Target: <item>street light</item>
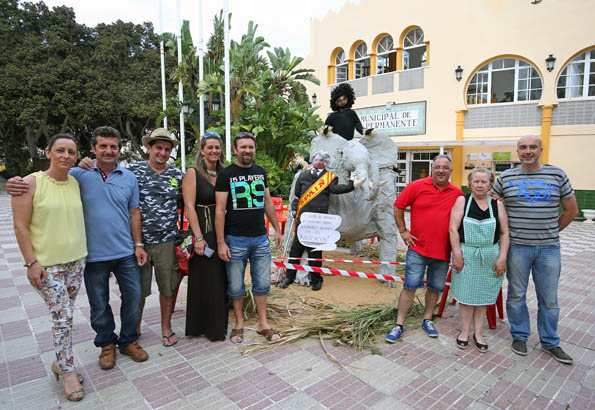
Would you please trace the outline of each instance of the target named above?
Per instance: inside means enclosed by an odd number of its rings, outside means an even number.
[[[182,114],[186,115],[189,113],[190,107],[190,103],[187,101],[183,101],[181,104],[181,110]]]
[[[556,60],[556,58],[551,54],[549,54],[549,57],[545,59],[546,63],[546,67],[549,72],[551,72],[554,68],[554,64]]]
[[[456,80],[461,82],[463,70],[460,65],[455,69]]]

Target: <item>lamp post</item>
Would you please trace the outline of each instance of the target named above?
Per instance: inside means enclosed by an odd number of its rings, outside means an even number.
[[[460,65],[455,69],[455,73],[456,79],[457,81],[461,81],[462,77],[463,70]]]
[[[549,54],[549,57],[545,59],[546,63],[546,67],[549,73],[550,72],[554,69],[554,64],[556,60],[556,58],[551,54]]]
[[[181,110],[182,112],[185,116],[189,114],[190,108],[190,103],[187,101],[183,101],[181,104]]]

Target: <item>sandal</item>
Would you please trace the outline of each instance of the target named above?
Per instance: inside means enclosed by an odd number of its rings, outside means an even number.
[[[265,329],[257,331],[257,335],[258,334],[265,337],[269,342],[272,341],[274,336],[277,335],[278,337],[275,341],[281,340],[280,339],[281,337],[279,333],[275,333],[274,329],[270,328],[266,329]]]
[[[476,338],[474,334],[473,337],[475,343],[475,347],[478,351],[482,353],[486,353],[488,350],[488,345],[479,343]]]
[[[169,339],[176,336],[175,332],[173,332],[168,336],[162,335],[163,340],[164,339],[167,339],[167,344],[166,342],[162,342],[162,345],[165,347],[171,347],[178,343],[177,336],[176,339],[174,342],[169,341],[171,340]]]
[[[467,348],[468,346],[468,340],[465,341],[460,339],[457,336],[456,343],[458,348],[463,350]],[[460,334],[459,335],[460,337]]]
[[[243,342],[243,333],[244,329],[243,328],[239,329],[232,328],[230,338],[230,340],[232,343],[239,344]],[[234,339],[235,337],[235,341]]]

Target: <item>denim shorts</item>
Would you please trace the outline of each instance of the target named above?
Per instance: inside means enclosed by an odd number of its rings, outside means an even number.
[[[270,290],[271,274],[271,258],[270,243],[267,235],[262,235],[253,237],[243,236],[225,235],[225,241],[230,251],[231,256],[230,261],[226,263],[227,268],[228,288],[227,293],[230,298],[234,299],[238,299],[242,298],[245,292],[244,279],[244,275],[248,259],[250,262],[250,272],[252,284],[252,293],[255,295],[264,295],[268,294]]]
[[[406,260],[405,281],[403,285],[403,289],[416,289],[424,286],[424,275],[427,267],[427,287],[437,292],[441,292],[444,290],[446,278],[449,268],[449,262],[438,259],[423,256],[413,250],[409,249],[406,256]]]

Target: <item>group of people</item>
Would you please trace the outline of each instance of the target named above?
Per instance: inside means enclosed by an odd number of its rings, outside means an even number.
[[[189,263],[188,301],[186,336],[203,336],[213,341],[226,339],[229,296],[233,301],[235,320],[230,339],[234,344],[243,342],[243,319],[244,273],[249,259],[251,267],[252,289],[258,313],[258,333],[271,342],[281,337],[267,322],[266,311],[267,295],[270,289],[270,245],[264,222],[265,212],[275,230],[275,240],[280,246],[281,236],[264,169],[253,163],[256,146],[255,136],[246,132],[239,133],[232,144],[237,161],[225,169],[221,157],[221,137],[215,133],[206,134],[201,141],[196,164],[186,175],[168,163],[172,149],[179,144],[167,130],[159,127],[143,139],[149,159],[123,168],[118,162],[122,145],[119,131],[105,125],[93,131],[91,145],[96,160],[82,159],[77,167],[73,167],[78,157],[78,144],[70,134],[58,134],[50,139],[46,152],[51,164],[48,170],[37,172],[23,179],[16,177],[7,181],[7,192],[13,196],[12,203],[15,233],[27,270],[27,277],[48,305],[52,319],[52,331],[56,360],[50,367],[56,378],[62,377],[67,400],[78,401],[84,397],[83,378],[76,370],[72,348],[73,313],[75,300],[83,279],[89,300],[91,325],[96,334],[94,344],[101,349],[98,366],[107,371],[116,365],[116,345],[120,352],[139,362],[147,360],[150,355],[138,344],[145,298],[150,295],[153,270],[158,287],[161,315],[162,344],[168,348],[178,342],[171,325],[174,297],[180,278],[174,263],[174,240],[178,231],[178,198],[183,195],[194,244],[194,254]],[[113,272],[121,293],[120,330],[118,335],[110,303],[109,277]]]
[[[221,136],[208,132],[200,141],[196,164],[186,174],[167,163],[178,142],[166,129],[158,128],[142,140],[149,158],[122,168],[118,161],[122,145],[118,130],[104,125],[92,131],[91,148],[96,160],[85,158],[74,168],[78,155],[78,144],[68,133],[52,136],[45,151],[50,161],[50,169],[7,181],[7,192],[12,195],[15,234],[27,269],[27,278],[47,303],[53,322],[52,330],[56,359],[50,368],[57,378],[62,377],[67,400],[78,401],[84,397],[83,378],[76,371],[72,349],[73,304],[84,279],[91,311],[90,322],[96,334],[94,344],[101,349],[98,365],[106,371],[116,364],[116,348],[136,361],[147,361],[148,353],[138,344],[145,298],[150,295],[153,271],[158,285],[161,316],[162,345],[169,348],[179,341],[171,325],[174,297],[180,278],[174,262],[174,240],[178,232],[178,201],[182,195],[193,239],[194,255],[189,261],[186,336],[203,336],[214,342],[227,337],[229,298],[232,302],[235,321],[229,337],[234,344],[244,340],[243,297],[245,293],[244,274],[250,260],[251,285],[258,316],[258,334],[273,342],[281,337],[267,322],[266,307],[270,284],[271,251],[264,215],[271,221],[277,246],[281,245],[281,235],[265,169],[254,163],[256,140],[249,131],[236,134],[232,148],[237,160],[228,167],[223,167]],[[410,183],[394,202],[395,222],[407,247],[405,280],[400,294],[396,324],[384,338],[390,343],[398,342],[403,333],[403,325],[417,289],[424,286],[424,275],[428,271],[423,328],[430,338],[439,336],[432,319],[439,293],[443,291],[451,259],[453,297],[459,302],[461,329],[455,343],[462,349],[468,348],[471,334],[477,351],[486,352],[489,346],[482,333],[486,306],[495,303],[506,272],[508,282],[507,311],[513,340],[512,351],[526,356],[530,325],[526,297],[529,275],[533,275],[538,303],[538,330],[543,350],[562,363],[572,363],[572,358],[562,350],[557,332],[558,315],[557,290],[561,267],[559,233],[579,214],[571,183],[562,169],[541,163],[542,142],[537,136],[524,136],[517,143],[520,167],[504,171],[495,182],[493,173],[484,168],[473,169],[468,176],[468,196],[449,182],[453,161],[444,154],[434,158],[429,176]],[[297,179],[292,211],[299,225],[302,212],[328,213],[329,195],[348,193],[354,189],[353,182],[339,185],[336,176],[325,168],[330,156],[324,152],[312,153],[313,168],[302,173]],[[374,130],[364,130],[352,107],[355,97],[352,88],[342,84],[330,95],[333,112],[327,120],[325,132],[333,131],[351,140],[354,128],[367,135]],[[111,273],[116,279],[121,295],[119,335],[109,302]],[[321,253],[303,246],[295,237],[289,257],[297,258],[306,250],[309,258],[321,259]],[[286,289],[295,279],[295,270],[289,270],[280,286]],[[312,290],[322,288],[322,276],[311,274]],[[410,207],[410,229],[405,224],[405,209]]]
[[[557,329],[559,313],[557,291],[561,268],[559,234],[578,214],[577,202],[570,181],[562,169],[539,162],[543,148],[539,137],[528,135],[519,139],[516,147],[521,166],[504,171],[494,182],[494,175],[486,168],[475,168],[469,174],[468,183],[471,193],[466,195],[448,181],[452,171],[452,162],[448,156],[440,155],[434,158],[431,169],[431,175],[408,184],[395,201],[395,218],[401,237],[407,246],[405,281],[400,294],[396,324],[386,336],[386,342],[395,343],[401,338],[405,319],[410,308],[416,289],[424,286],[424,275],[427,270],[427,286],[425,296],[425,311],[422,327],[429,337],[438,337],[438,332],[432,321],[433,312],[439,295],[444,289],[450,261],[452,260],[451,284],[454,298],[459,302],[461,328],[455,344],[465,350],[471,341],[479,352],[488,352],[488,345],[482,333],[486,306],[496,303],[505,273],[508,280],[508,289],[506,306],[512,339],[511,349],[518,355],[528,355],[527,341],[530,334],[530,319],[526,299],[529,278],[532,274],[538,303],[537,326],[542,349],[561,363],[572,364],[573,360],[561,347]],[[404,210],[410,206],[410,229],[405,225]]]

